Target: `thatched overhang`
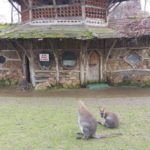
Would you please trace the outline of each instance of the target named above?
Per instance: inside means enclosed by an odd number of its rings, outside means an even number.
[[[0,32],[0,38],[3,39],[32,39],[39,38],[37,39],[44,38],[54,38],[52,39],[59,38],[66,38],[79,39],[83,40],[90,39],[99,38],[97,39],[115,38],[119,38],[124,37],[124,35],[119,33],[116,31],[112,29],[104,27],[103,28],[93,27],[88,27],[83,25],[73,26],[50,26],[46,25],[42,26],[35,26],[27,24],[25,25],[6,25],[1,27]]]
[[[28,24],[16,25],[18,24],[10,25],[0,25],[0,38],[3,39],[38,39],[43,38],[41,39],[47,38],[56,39],[61,38],[59,39],[66,38],[79,39],[84,40],[89,39],[93,39],[98,38],[96,39],[125,38],[129,38],[140,37],[146,35],[150,36],[150,18],[136,19],[132,18],[134,19],[117,20],[113,23],[109,24],[108,27],[96,27],[81,25],[65,25],[67,26],[59,25],[32,25]]]

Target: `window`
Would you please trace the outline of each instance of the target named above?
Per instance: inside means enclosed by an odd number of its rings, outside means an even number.
[[[141,57],[135,53],[130,54],[127,58],[128,64],[129,62],[132,66],[136,66],[141,60]]]
[[[0,56],[0,64],[4,64],[6,62],[6,58],[4,56]]]
[[[52,63],[52,56],[48,53],[40,53],[39,56],[39,63],[42,69],[46,69],[50,67]]]
[[[73,53],[67,52],[65,53],[64,54],[62,60],[62,62],[63,66],[68,67],[74,67],[76,64],[76,57]]]

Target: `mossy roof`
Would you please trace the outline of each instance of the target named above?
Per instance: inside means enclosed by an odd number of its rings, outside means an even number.
[[[109,38],[119,38],[124,36],[125,35],[121,34],[114,30],[109,28],[103,27],[88,27],[83,25],[73,26],[67,25],[69,26],[63,26],[59,25],[57,26],[39,25],[28,25],[30,24],[19,25],[15,24],[17,25],[0,25],[0,38],[3,39],[23,39],[42,38],[66,38],[85,39],[91,39],[98,38],[102,39]]]

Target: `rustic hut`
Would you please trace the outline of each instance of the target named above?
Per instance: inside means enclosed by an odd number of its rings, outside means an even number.
[[[130,28],[131,29],[135,21],[128,22],[119,29],[119,33],[114,26],[113,22],[109,27],[107,16],[108,12],[112,7],[116,6],[116,2],[122,2],[120,1],[90,0],[46,0],[48,1],[40,0],[8,0],[15,6],[13,2],[17,2],[21,7],[21,12],[16,9],[22,16],[22,25],[8,25],[1,27],[0,40],[0,70],[2,78],[12,78],[16,80],[20,79],[22,75],[25,75],[28,81],[32,83],[33,86],[50,86],[58,83],[63,85],[72,86],[79,84],[83,85],[88,82],[108,82],[113,84],[121,82],[125,79],[132,79],[139,82],[145,82],[150,80],[150,52],[149,33],[140,34],[139,38],[133,34],[134,36],[129,36],[130,30],[126,33],[125,31]]]

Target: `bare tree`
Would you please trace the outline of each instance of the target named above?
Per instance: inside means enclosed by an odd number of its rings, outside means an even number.
[[[14,13],[13,6],[11,8],[11,23],[15,22],[14,21],[14,17],[13,19],[14,14],[13,16]]]

